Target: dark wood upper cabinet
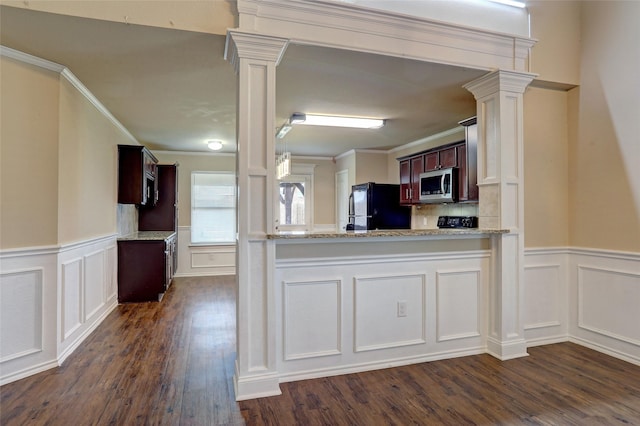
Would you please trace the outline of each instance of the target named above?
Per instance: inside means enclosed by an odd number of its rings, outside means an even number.
[[[400,178],[400,204],[412,204],[411,191],[412,186],[411,181],[411,165],[410,160],[404,160],[400,162],[399,166]]]
[[[133,145],[118,145],[118,203],[123,204],[134,204],[143,205],[154,204],[157,195],[156,165],[158,161],[148,149],[143,146]]]
[[[465,141],[464,145],[458,148],[459,164],[460,173],[459,176],[459,201],[470,201],[477,202],[479,199],[479,193],[477,183],[477,151],[478,139],[477,120],[475,116],[461,122],[459,124],[465,127]]]
[[[139,213],[139,218],[138,227],[140,231],[177,231],[178,215],[178,165],[156,165],[157,199],[155,206],[141,206]]]
[[[458,123],[465,127],[465,140],[426,151],[399,158],[401,193],[400,204],[419,204],[419,173],[446,168],[456,167],[458,171],[458,202],[478,202],[477,173],[477,129],[476,118],[473,117]]]

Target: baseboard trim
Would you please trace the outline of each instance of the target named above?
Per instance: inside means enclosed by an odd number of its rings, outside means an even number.
[[[34,375],[60,366],[57,360],[51,360],[46,362],[45,362],[17,371],[5,376],[0,377],[0,387],[5,385]]]
[[[280,380],[278,375],[276,372],[264,374],[241,377],[238,366],[237,360],[236,359],[235,368],[235,372],[233,378],[233,382],[236,401],[239,401],[252,399],[273,396],[277,396],[282,394],[279,384]]]
[[[220,272],[221,273],[211,272],[204,272],[196,273],[192,272],[188,273],[176,273],[173,278],[182,278],[197,277],[218,276],[235,276],[235,270],[234,273]]]
[[[624,361],[640,366],[640,357],[631,356],[623,352],[618,351],[591,341],[589,340],[574,336],[570,336],[569,341],[576,344],[587,347],[594,350]]]
[[[502,342],[492,338],[487,338],[487,353],[496,358],[502,361],[528,356],[529,355],[526,350],[527,346],[527,341],[524,339],[520,339],[506,342]]]
[[[353,364],[345,366],[314,369],[289,373],[283,373],[279,375],[280,382],[288,382],[349,374],[358,373],[421,363],[481,354],[486,353],[485,347],[476,347],[468,349],[452,351],[444,351],[435,353],[428,355],[424,355],[384,360],[358,364]]]
[[[118,305],[117,300],[113,300],[111,303],[98,318],[95,319],[92,324],[83,331],[74,342],[64,349],[58,356],[58,365],[62,365],[69,356],[89,337],[106,318]]]

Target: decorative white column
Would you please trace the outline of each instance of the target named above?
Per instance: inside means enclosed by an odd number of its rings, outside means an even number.
[[[536,75],[528,73],[498,70],[490,73],[464,86],[474,95],[477,102],[478,144],[479,227],[508,229],[509,233],[492,237],[493,268],[489,305],[489,332],[487,349],[490,354],[502,360],[527,356],[523,325],[524,233],[523,113],[523,92]]]
[[[273,285],[272,281],[275,258],[275,246],[266,236],[274,231],[275,145],[275,78],[276,68],[288,44],[288,40],[234,31],[228,31],[225,58],[232,63],[238,76],[236,177],[237,181],[237,244],[236,267],[237,291],[237,354],[234,381],[236,399],[240,400],[281,394],[276,367],[276,341]]]

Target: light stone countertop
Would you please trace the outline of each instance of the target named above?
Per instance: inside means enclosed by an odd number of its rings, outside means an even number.
[[[117,240],[121,241],[138,240],[165,240],[171,237],[177,233],[173,231],[139,231],[134,233],[123,236],[118,237]]]
[[[409,229],[357,231],[333,232],[283,232],[267,235],[267,239],[320,239],[341,238],[345,239],[354,238],[397,237],[441,236],[463,236],[461,235],[471,236],[475,235],[479,236],[489,234],[499,234],[510,233],[507,229],[464,228],[445,228],[443,229]]]

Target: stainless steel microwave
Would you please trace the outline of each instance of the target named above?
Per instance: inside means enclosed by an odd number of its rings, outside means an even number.
[[[457,168],[444,168],[423,173],[419,175],[419,186],[420,194],[419,201],[422,203],[443,203],[456,202],[458,190],[457,181],[458,173]]]

